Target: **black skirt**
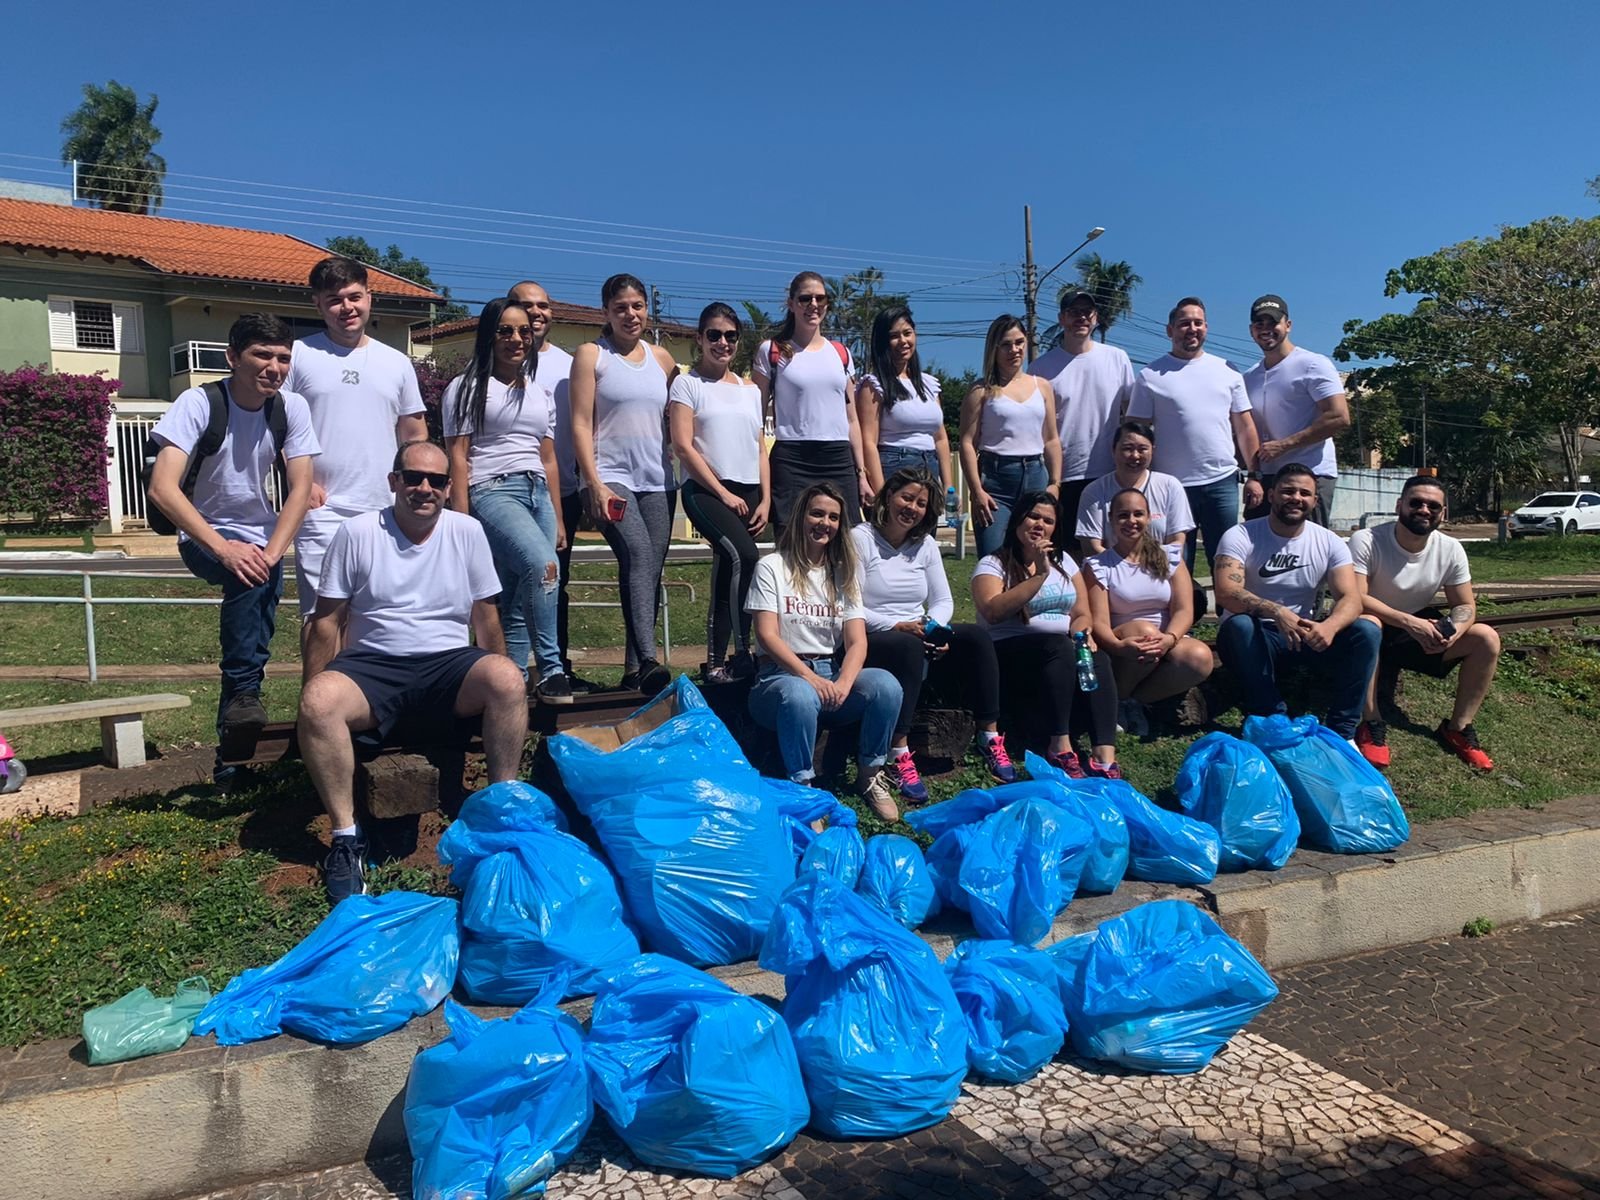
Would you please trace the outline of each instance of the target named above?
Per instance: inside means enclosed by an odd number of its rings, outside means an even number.
[[[844,499],[844,522],[852,526],[861,520],[857,468],[849,441],[781,441],[774,444],[770,453],[770,468],[773,524],[780,528],[787,523],[801,494],[814,483],[828,482],[838,488]]]

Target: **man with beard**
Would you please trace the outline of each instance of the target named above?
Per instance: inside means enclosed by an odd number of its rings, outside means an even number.
[[[1359,722],[1378,654],[1379,630],[1371,622],[1358,620],[1363,607],[1348,548],[1335,534],[1307,520],[1317,501],[1316,477],[1304,464],[1292,463],[1280,468],[1269,497],[1270,513],[1229,530],[1221,539],[1215,570],[1217,601],[1225,615],[1217,636],[1219,656],[1242,684],[1245,711],[1254,716],[1288,712],[1276,682],[1279,667],[1296,666],[1315,673],[1328,702],[1323,724],[1350,741]],[[1331,612],[1321,620],[1314,619],[1318,592],[1325,586],[1335,601]]]
[[[424,440],[401,445],[388,478],[394,501],[390,507],[354,516],[341,524],[329,545],[307,636],[307,683],[301,696],[298,735],[302,758],[331,820],[332,844],[323,870],[330,903],[364,891],[365,842],[356,821],[353,791],[355,757],[352,734],[372,732],[380,741],[400,726],[437,733],[439,726],[480,716],[489,784],[515,779],[527,730],[528,711],[523,676],[507,655],[496,602],[500,588],[486,536],[477,520],[446,509],[450,485],[445,451]],[[478,644],[468,645],[469,629]]]
[[[1435,735],[1442,745],[1472,767],[1488,772],[1494,762],[1480,747],[1473,722],[1494,678],[1500,651],[1499,635],[1492,627],[1478,624],[1467,556],[1460,541],[1437,531],[1445,516],[1447,498],[1443,486],[1432,476],[1416,476],[1406,481],[1397,505],[1397,521],[1358,531],[1350,538],[1349,548],[1364,609],[1362,620],[1382,627],[1379,666],[1366,701],[1364,718],[1355,738],[1359,750],[1374,766],[1387,767],[1391,758],[1377,704],[1379,686],[1390,694],[1401,669],[1443,678],[1460,665],[1452,716],[1438,725]],[[1447,615],[1431,604],[1442,587],[1449,610]]]

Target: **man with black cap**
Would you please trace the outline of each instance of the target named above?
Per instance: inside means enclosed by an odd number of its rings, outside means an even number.
[[[1310,467],[1316,477],[1318,501],[1309,518],[1326,527],[1332,509],[1337,470],[1333,437],[1349,426],[1350,418],[1343,382],[1330,359],[1293,345],[1289,337],[1292,326],[1284,299],[1268,293],[1255,300],[1250,309],[1250,334],[1263,353],[1263,359],[1243,376],[1261,443],[1244,491],[1247,520],[1268,513],[1266,497],[1280,468],[1294,461]]]
[[[1059,322],[1062,334],[1058,345],[1029,366],[1030,374],[1049,382],[1055,397],[1055,409],[1061,445],[1062,473],[1059,493],[1062,517],[1073,528],[1081,497],[1088,483],[1114,470],[1111,442],[1133,389],[1134,375],[1128,355],[1120,348],[1096,342],[1092,335],[1099,322],[1096,299],[1089,290],[1067,289],[1061,295]]]

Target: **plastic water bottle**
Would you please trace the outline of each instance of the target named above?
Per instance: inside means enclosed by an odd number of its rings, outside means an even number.
[[[1076,662],[1077,684],[1080,691],[1089,692],[1098,689],[1098,679],[1091,651],[1088,644],[1088,632],[1080,631],[1073,634],[1073,639],[1076,646]]]
[[[953,485],[946,489],[944,515],[946,525],[953,528],[958,525],[958,512],[959,508],[957,490]]]

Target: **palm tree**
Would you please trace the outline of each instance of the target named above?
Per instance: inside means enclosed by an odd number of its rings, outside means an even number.
[[[1144,281],[1126,261],[1108,262],[1097,253],[1089,253],[1079,257],[1075,264],[1079,274],[1079,283],[1062,289],[1063,293],[1070,289],[1083,288],[1095,296],[1099,319],[1097,328],[1100,340],[1105,341],[1107,332],[1114,323],[1131,310],[1131,294]]]
[[[80,162],[78,184],[80,195],[106,210],[147,215],[159,207],[163,198],[162,181],[166,168],[165,160],[153,149],[162,136],[152,121],[159,100],[153,93],[143,105],[133,89],[112,79],[104,89],[93,84],[83,85],[84,102],[62,122],[64,163]]]

